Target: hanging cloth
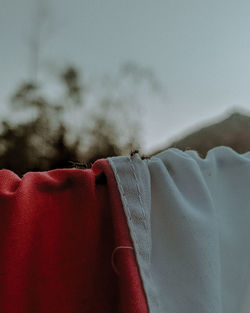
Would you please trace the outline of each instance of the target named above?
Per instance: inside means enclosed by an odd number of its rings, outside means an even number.
[[[250,152],[243,154],[238,154],[230,148],[221,146],[210,150],[205,159],[200,158],[196,151],[183,151],[173,148],[164,151],[147,160],[142,160],[137,153],[132,157],[121,157],[109,159],[118,184],[131,235],[133,240],[142,279],[146,294],[150,312],[185,313],[250,313]]]

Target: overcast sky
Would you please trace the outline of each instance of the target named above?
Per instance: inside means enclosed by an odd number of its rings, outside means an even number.
[[[42,39],[41,60],[63,64],[69,62],[76,64],[90,77],[99,77],[104,74],[116,72],[121,64],[127,61],[132,61],[143,67],[152,69],[163,85],[165,95],[161,99],[148,97],[145,101],[146,114],[145,119],[147,126],[145,130],[145,151],[166,143],[201,124],[215,117],[221,117],[234,107],[239,107],[243,110],[250,110],[250,0],[150,0],[87,0],[47,0],[47,33]],[[36,0],[0,0],[0,102],[3,115],[7,113],[5,109],[8,97],[19,82],[30,77],[30,40],[36,17]]]

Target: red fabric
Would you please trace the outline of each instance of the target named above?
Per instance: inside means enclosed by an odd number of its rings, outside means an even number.
[[[134,249],[116,249],[113,258],[115,268],[112,267],[112,253],[117,246],[133,246],[113,172],[107,160],[97,160],[91,169],[59,169],[42,172],[28,172],[21,178],[11,171],[6,169],[0,170],[0,313],[79,313],[88,312],[143,313],[148,312],[146,300],[135,256]],[[106,176],[108,182],[104,184],[95,184],[95,178],[103,172]]]

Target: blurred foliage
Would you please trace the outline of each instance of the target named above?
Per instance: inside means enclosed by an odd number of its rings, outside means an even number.
[[[78,70],[71,65],[58,74],[57,81],[63,91],[63,97],[51,100],[40,85],[34,81],[29,81],[21,84],[10,98],[11,119],[1,121],[0,144],[0,166],[13,171],[20,176],[29,171],[45,171],[58,168],[81,167],[89,166],[97,159],[126,154],[132,150],[139,147],[139,139],[140,121],[133,122],[128,113],[131,107],[131,103],[127,104],[125,99],[118,98],[112,93],[101,94],[97,101],[98,103],[91,109],[87,108],[84,99],[86,92],[86,86],[82,83]],[[71,130],[65,119],[72,111],[72,104],[75,115],[81,115],[81,130],[73,136],[73,141],[68,139]],[[25,116],[25,120],[17,122],[15,118],[20,112]],[[121,141],[122,136],[125,140]]]

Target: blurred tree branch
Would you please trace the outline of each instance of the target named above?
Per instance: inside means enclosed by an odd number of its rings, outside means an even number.
[[[95,105],[91,106],[82,99],[86,97],[86,85],[81,82],[79,71],[71,65],[61,70],[58,76],[58,83],[62,88],[62,93],[68,95],[64,98],[59,94],[52,99],[46,94],[41,84],[32,80],[21,83],[11,96],[10,101],[12,119],[20,112],[26,114],[26,120],[19,122],[11,122],[7,120],[2,121],[0,137],[0,166],[12,170],[21,175],[28,171],[42,171],[57,168],[70,168],[74,162],[91,164],[97,159],[112,156],[127,154],[132,150],[140,147],[139,135],[141,127],[139,116],[134,114],[137,110],[137,98],[133,96],[142,77],[137,77],[137,82],[127,77],[126,81],[128,89],[121,87],[125,78],[119,71],[119,76],[115,80],[115,89],[111,79],[110,87],[104,86],[91,91],[95,99]],[[73,136],[73,140],[69,141],[68,137],[72,131],[67,123],[66,119],[73,112],[78,118],[80,115],[80,131]],[[35,110],[33,118],[28,119],[30,109]],[[69,101],[73,104],[73,108],[69,105]],[[100,92],[101,88],[105,92]]]

